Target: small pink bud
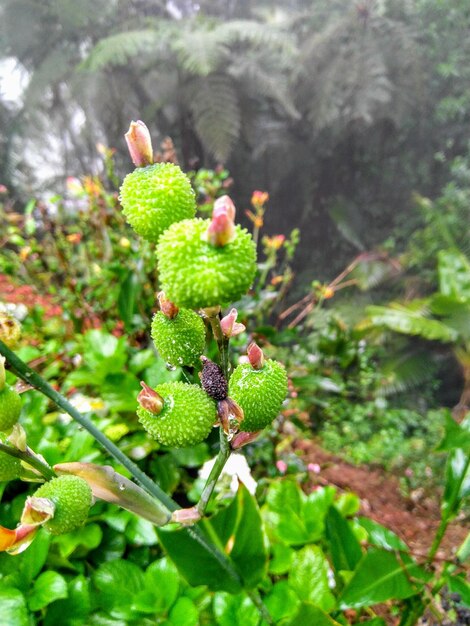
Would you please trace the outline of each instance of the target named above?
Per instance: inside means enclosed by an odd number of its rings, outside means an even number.
[[[288,467],[286,462],[282,460],[278,460],[276,463],[276,467],[281,474],[285,474],[287,470]]]
[[[321,470],[321,468],[319,464],[315,463],[309,463],[307,466],[307,470],[310,472],[317,474],[319,474]]]
[[[220,323],[222,331],[225,337],[229,338],[233,336],[239,335],[240,333],[244,332],[245,328],[243,324],[235,322],[238,314],[237,309],[233,308],[226,316],[221,319]]]
[[[125,137],[130,155],[133,162],[136,167],[143,167],[153,163],[153,152],[151,139],[149,131],[144,122],[138,120],[137,122],[133,121],[131,123],[128,131],[125,135]]]
[[[236,434],[233,438],[231,442],[231,449],[238,449],[245,445],[249,444],[257,438],[262,431],[257,431],[255,432],[240,432]]]
[[[166,297],[163,291],[160,291],[157,296],[160,308],[163,314],[169,319],[173,319],[179,312],[179,308]]]
[[[172,522],[179,523],[185,526],[189,526],[199,522],[202,516],[196,506],[190,508],[184,509],[180,509],[173,512],[171,520]]]
[[[235,232],[235,227],[233,219],[231,219],[227,212],[214,213],[212,219],[207,231],[208,240],[214,247],[221,247],[226,245],[233,239]]]
[[[137,398],[139,404],[145,409],[151,413],[158,415],[162,411],[163,407],[163,398],[155,391],[145,383],[146,382],[141,381],[142,390],[139,394]]]
[[[253,369],[259,370],[263,368],[265,361],[264,354],[260,347],[253,341],[249,346],[247,352],[250,363]]]
[[[213,217],[222,213],[225,213],[233,222],[235,219],[236,210],[234,203],[228,195],[220,196],[214,203],[213,212]]]

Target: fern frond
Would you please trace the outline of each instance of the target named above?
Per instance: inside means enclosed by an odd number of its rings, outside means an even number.
[[[272,24],[264,23],[253,20],[232,20],[222,24],[217,27],[217,37],[228,46],[240,43],[255,48],[276,50],[281,51],[287,56],[295,55],[296,45],[292,34]]]
[[[186,30],[173,42],[172,47],[176,53],[179,62],[186,71],[193,75],[207,76],[215,71],[222,64],[223,64],[228,52],[221,37],[218,32],[207,27],[199,27],[199,29],[188,32]]]
[[[147,29],[120,33],[101,39],[90,52],[87,57],[80,65],[80,69],[82,69],[94,72],[100,71],[112,66],[124,65],[132,58],[144,53],[148,54],[152,49],[162,45],[162,34],[155,30]]]
[[[228,76],[220,74],[213,74],[190,85],[186,92],[187,105],[192,113],[196,132],[204,146],[218,161],[224,162],[230,153],[234,144],[239,137],[241,122],[240,110],[236,91],[232,81]]]
[[[383,375],[383,381],[378,391],[379,395],[388,396],[408,392],[434,377],[435,373],[435,366],[431,359],[429,351],[420,351],[418,352],[408,352],[396,355],[382,363],[381,368],[381,372]]]

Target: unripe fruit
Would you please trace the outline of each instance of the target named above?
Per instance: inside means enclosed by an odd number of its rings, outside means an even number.
[[[244,419],[241,423],[240,430],[247,432],[253,432],[264,428],[269,425],[278,414],[287,393],[287,375],[283,366],[276,361],[267,359],[261,369],[255,369],[249,364],[241,364],[236,367],[230,379],[229,390],[229,396],[238,403],[244,412]]]
[[[79,477],[71,475],[64,475],[53,479],[45,483],[34,493],[34,497],[46,498],[52,500],[55,505],[55,510],[54,517],[45,523],[45,528],[54,535],[58,535],[70,532],[83,525],[86,520],[90,508],[92,503],[92,493],[91,489],[86,481]]]
[[[151,332],[152,338],[159,353],[166,362],[173,366],[195,366],[205,347],[205,328],[204,323],[198,314],[188,309],[180,309],[174,318],[169,319],[162,311],[157,312],[152,320]]]
[[[7,345],[10,349],[14,349],[21,336],[21,326],[19,322],[13,317],[6,313],[0,312],[0,340]]]
[[[0,451],[0,482],[5,481],[10,481],[16,479],[19,475],[21,471],[21,463],[19,459],[8,454]],[[5,444],[5,442],[0,436],[0,442]]]
[[[250,234],[238,225],[234,227],[233,237],[226,245],[216,246],[209,243],[207,232],[211,220],[192,219],[182,221],[172,225],[162,236],[157,247],[157,254],[161,285],[169,299],[179,306],[190,308],[203,308],[236,301],[247,292],[253,281],[256,269],[256,252],[255,245]]]
[[[156,386],[155,391],[163,398],[163,408],[159,414],[152,413],[141,406],[137,407],[137,414],[142,425],[152,437],[165,446],[174,447],[183,447],[199,443],[206,439],[217,418],[216,406],[213,400],[199,386],[180,382],[169,382]]]
[[[20,415],[22,402],[20,396],[12,387],[6,385],[0,392],[0,432],[9,432],[16,423]]]
[[[138,168],[126,176],[120,190],[120,200],[127,220],[138,235],[151,242],[157,242],[160,235],[172,224],[181,220],[194,217],[196,210],[195,194],[193,190],[189,179],[178,166],[170,163],[159,163],[142,168]]]

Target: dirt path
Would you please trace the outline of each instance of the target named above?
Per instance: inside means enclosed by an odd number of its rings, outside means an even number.
[[[340,490],[356,492],[361,499],[361,513],[390,528],[406,542],[418,560],[425,556],[430,546],[439,523],[439,514],[438,493],[433,497],[429,497],[417,502],[402,496],[397,478],[380,470],[370,468],[366,466],[353,466],[319,447],[317,443],[307,440],[300,440],[295,447],[302,451],[302,458],[307,463],[315,463],[320,465],[321,471],[311,479],[311,486],[328,484],[337,486]],[[449,527],[436,557],[436,561],[446,558],[452,558],[468,532],[468,528],[455,522]]]

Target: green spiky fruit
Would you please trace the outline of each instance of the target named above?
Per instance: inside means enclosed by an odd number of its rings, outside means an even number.
[[[139,405],[137,412],[139,420],[148,433],[161,444],[171,447],[183,447],[199,443],[206,439],[217,418],[216,404],[199,386],[180,382],[169,382],[156,386],[155,391],[163,398],[163,410],[158,414],[153,414]]]
[[[159,353],[166,362],[173,366],[195,366],[205,347],[205,328],[204,323],[198,314],[188,309],[180,309],[176,316],[170,319],[160,311],[156,313],[152,321],[151,332],[152,338]]]
[[[0,392],[0,432],[10,432],[12,428],[16,423],[20,415],[22,402],[20,396],[12,387],[6,385]]]
[[[256,248],[251,236],[246,230],[236,224],[234,238],[224,246],[216,247],[207,242],[207,232],[210,220],[192,219],[182,221],[172,225],[162,236],[157,247],[157,254],[161,285],[168,298],[177,305],[190,308],[204,308],[236,301],[247,292],[253,281],[256,269]]]
[[[189,179],[178,166],[170,163],[158,163],[142,168],[138,168],[126,176],[120,190],[120,199],[125,217],[137,234],[151,242],[157,242],[160,235],[172,224],[181,220],[194,217],[196,210],[195,194],[193,190]]]
[[[64,475],[53,479],[45,483],[34,493],[34,497],[38,497],[47,498],[53,501],[55,505],[55,510],[54,517],[45,523],[45,527],[51,534],[58,535],[70,532],[83,525],[86,520],[90,508],[92,503],[92,494],[91,489],[86,481],[79,477],[71,475]]]
[[[252,432],[263,429],[270,424],[279,413],[283,402],[287,394],[287,375],[284,367],[276,361],[270,359],[265,361],[264,366],[258,370],[254,369],[250,364],[241,364],[236,367],[230,379],[229,390],[229,396],[244,410],[244,417],[240,429],[247,432]]]
[[[19,475],[21,471],[21,463],[19,459],[8,454],[0,451],[0,482],[6,481],[10,481],[16,479]],[[4,438],[0,437],[0,442],[5,443]]]

